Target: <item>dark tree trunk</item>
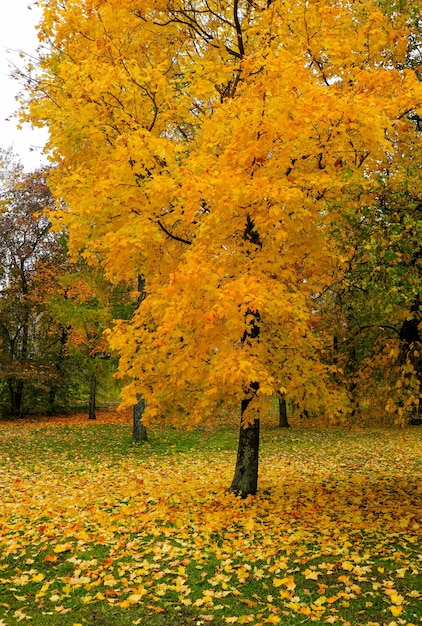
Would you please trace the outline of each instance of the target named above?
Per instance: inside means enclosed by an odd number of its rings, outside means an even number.
[[[145,401],[140,394],[137,394],[137,404],[133,408],[133,427],[132,438],[134,442],[144,442],[148,441],[147,430],[142,421],[142,419],[145,409]],[[146,297],[145,286],[145,279],[142,275],[138,275],[137,280],[137,284],[139,295],[137,301],[138,308]]]
[[[402,345],[399,360],[400,364],[409,363],[413,366],[414,373],[419,385],[418,396],[418,401],[414,409],[411,422],[418,422],[422,417],[422,358],[421,354],[422,344],[422,339],[420,329],[420,325],[422,317],[422,301],[419,295],[417,295],[410,309],[411,314],[403,323],[399,335]]]
[[[55,378],[56,382],[52,381],[49,390],[49,402],[48,415],[54,415],[57,409],[56,402],[57,393],[64,379],[63,375],[64,371],[64,363],[66,359],[65,350],[68,338],[70,327],[66,327],[62,326],[61,328],[59,345],[61,346],[54,365],[55,371]]]
[[[91,377],[90,386],[89,409],[89,414],[88,416],[90,420],[96,420],[96,400],[97,380],[96,375],[93,373]]]
[[[260,423],[259,419],[255,419],[253,423],[245,427],[241,424],[240,428],[238,448],[236,464],[234,475],[230,490],[244,498],[248,495],[252,495],[256,494],[258,482],[259,437]]]
[[[17,381],[9,380],[8,385],[10,394],[11,410],[11,417],[15,418],[22,416],[22,409],[23,393],[24,385],[23,381]]]
[[[258,391],[258,383],[251,383],[251,395],[244,399],[241,404],[241,418],[238,447],[236,465],[233,480],[229,490],[237,494],[243,498],[247,496],[256,494],[258,481],[260,419],[254,419],[253,423],[245,425],[244,420],[244,415],[248,406]]]
[[[356,393],[357,383],[355,382],[351,382],[348,387],[350,401],[351,403],[351,416],[354,417],[359,414],[360,408],[359,399]]]
[[[142,421],[142,417],[145,409],[145,401],[140,394],[137,394],[137,404],[133,408],[133,433],[132,437],[134,442],[144,442],[148,441],[147,430],[145,426]]]
[[[286,400],[284,395],[280,395],[278,399],[279,409],[279,427],[282,428],[286,428],[290,427],[290,425],[288,421],[287,412],[287,405]]]
[[[47,414],[50,415],[54,415],[55,411],[55,403],[57,392],[57,386],[55,385],[51,385],[48,394],[48,409]]]
[[[241,414],[239,440],[235,470],[233,480],[229,490],[244,498],[249,495],[256,495],[258,480],[259,446],[260,422],[256,417],[252,423],[247,424],[245,420],[245,412],[249,405],[256,397],[259,390],[259,383],[253,380],[249,385],[249,389],[241,403]],[[245,318],[245,330],[241,340],[244,347],[252,347],[255,343],[259,342],[261,321],[259,311],[255,310],[247,310]],[[256,251],[262,248],[262,242],[253,220],[247,215],[243,239],[249,246],[245,254],[250,255],[252,248]]]

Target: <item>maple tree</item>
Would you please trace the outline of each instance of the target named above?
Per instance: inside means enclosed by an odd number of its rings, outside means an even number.
[[[135,405],[139,392],[146,399],[146,421],[164,417],[179,425],[191,426],[211,417],[223,405],[242,405],[239,451],[232,489],[244,495],[255,492],[257,481],[260,403],[268,396],[282,394],[331,417],[347,405],[347,393],[334,382],[336,367],[326,357],[333,336],[318,321],[316,299],[341,278],[354,251],[338,243],[337,233],[347,233],[350,218],[373,206],[379,186],[379,171],[401,159],[400,138],[413,131],[422,99],[422,87],[414,70],[403,63],[414,28],[405,2],[400,10],[386,11],[376,2],[305,2],[218,0],[147,0],[140,5],[132,0],[87,0],[83,2],[43,0],[44,14],[38,35],[45,44],[39,63],[27,80],[27,119],[50,128],[49,150],[57,165],[50,179],[55,194],[67,203],[58,220],[68,228],[71,251],[101,265],[110,280],[131,282],[138,275],[145,277],[147,295],[131,320],[118,324],[110,340],[120,354],[120,375],[133,378],[124,393],[124,406]]]

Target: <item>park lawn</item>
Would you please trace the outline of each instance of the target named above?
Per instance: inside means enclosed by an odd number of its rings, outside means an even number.
[[[305,624],[311,622],[333,624],[402,625],[422,624],[422,445],[422,427],[322,428],[313,420],[297,420],[289,430],[277,429],[274,415],[263,423],[259,495],[242,500],[227,492],[232,476],[236,453],[236,426],[223,421],[188,433],[166,428],[151,428],[147,445],[131,444],[130,416],[109,413],[92,423],[80,416],[30,421],[0,422],[0,626],[29,623],[35,626],[113,625],[190,626],[234,624]]]

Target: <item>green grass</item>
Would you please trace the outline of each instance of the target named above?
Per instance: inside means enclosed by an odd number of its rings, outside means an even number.
[[[348,624],[422,624],[421,477],[422,459],[421,449],[422,429],[374,428],[319,428],[317,421],[297,421],[290,430],[278,430],[272,415],[263,425],[259,494],[243,501],[227,493],[234,465],[237,441],[237,427],[224,421],[218,428],[204,427],[187,433],[165,428],[150,428],[148,444],[132,444],[129,423],[71,422],[42,424],[25,422],[0,424],[0,486],[3,506],[0,515],[0,626],[29,622],[37,626],[85,624],[89,626],[139,624],[165,626],[238,623],[298,625],[310,622]]]
[[[227,427],[219,432],[208,432],[201,429],[193,431],[179,431],[172,428],[149,431],[149,442],[137,444],[132,441],[130,425],[124,424],[104,424],[92,422],[82,428],[66,425],[39,426],[35,423],[20,437],[15,430],[11,430],[8,436],[7,447],[4,451],[5,457],[17,462],[32,459],[35,463],[64,458],[74,460],[95,459],[134,458],[153,455],[172,455],[176,453],[188,453],[200,447],[205,452],[232,450],[237,446],[237,429]],[[23,430],[18,432],[22,435]]]

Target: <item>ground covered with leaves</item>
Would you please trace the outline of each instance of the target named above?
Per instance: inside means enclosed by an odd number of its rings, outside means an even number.
[[[152,429],[149,444],[133,445],[130,439],[130,416],[107,415],[92,423],[82,417],[35,421],[0,422],[0,626],[22,623],[72,626],[151,625],[296,624],[317,623],[363,625],[422,624],[422,482],[422,428],[320,428],[312,420],[295,423],[290,430],[279,430],[271,420],[263,426],[259,494],[243,501],[226,491],[232,477],[236,450],[236,428],[226,425],[184,433],[168,429]]]

